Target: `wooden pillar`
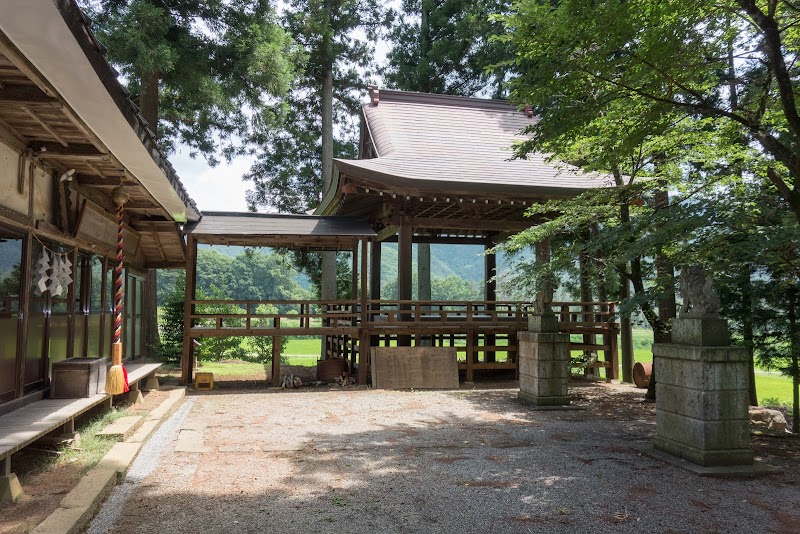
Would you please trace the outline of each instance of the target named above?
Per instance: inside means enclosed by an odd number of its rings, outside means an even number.
[[[496,258],[495,254],[484,254],[484,282],[485,290],[484,295],[487,302],[486,311],[492,311],[496,308],[493,303],[496,299],[496,280],[493,279],[496,273]],[[496,346],[496,338],[495,334],[487,334],[485,337],[485,346]],[[496,355],[495,351],[485,351],[485,362],[496,362]],[[484,245],[485,252],[495,245],[491,239]]]
[[[69,260],[72,264],[71,271],[72,282],[67,288],[67,299],[66,310],[67,318],[67,346],[66,354],[67,358],[71,358],[75,357],[74,350],[76,330],[78,321],[76,321],[75,312],[75,304],[76,290],[79,283],[83,289],[82,281],[78,279],[77,275],[78,269],[78,250],[76,247],[69,256]],[[81,312],[81,317],[84,315]]]
[[[16,379],[16,396],[21,398],[24,394],[25,378],[25,361],[27,350],[27,337],[28,323],[30,312],[30,297],[33,274],[31,270],[32,264],[32,255],[33,243],[32,234],[29,229],[25,235],[22,263],[22,268],[20,274],[20,299],[19,306],[17,338],[16,369],[15,367]],[[10,465],[10,456],[6,464]]]
[[[432,296],[431,287],[431,260],[430,243],[417,243],[418,301],[431,301]],[[417,344],[423,346],[432,346],[432,337],[428,335],[422,336],[421,334],[417,339]],[[430,306],[422,306],[421,309],[430,309]]]
[[[352,300],[357,300],[358,298],[358,242],[354,242],[352,250],[351,273],[351,296]]]
[[[272,336],[272,386],[280,386],[281,362],[281,346],[282,338],[279,336]],[[277,317],[275,321],[280,320]]]
[[[620,338],[622,367],[621,374],[623,382],[629,383],[633,383],[632,370],[634,363],[634,354],[632,334],[632,325],[630,315],[625,316],[620,313]],[[619,298],[621,304],[630,294],[629,279],[621,275],[620,280]],[[621,270],[625,271],[624,266]]]
[[[367,256],[367,239],[361,239],[361,268],[360,323],[358,345],[358,382],[361,386],[366,383],[371,341],[370,337],[367,332],[369,327],[369,318],[367,308],[367,271],[368,267]]]
[[[369,294],[370,300],[377,301],[381,298],[381,241],[372,241],[370,249],[370,264],[369,287]],[[370,345],[375,346],[379,346],[380,341],[379,336],[374,335],[370,337]],[[372,310],[379,310],[380,306],[377,302],[371,305]]]
[[[398,300],[410,301],[413,297],[412,288],[412,246],[413,230],[410,218],[404,216],[399,227],[398,238]],[[411,346],[411,339],[409,335],[398,336],[398,346]],[[410,314],[401,314],[401,321],[410,321]],[[400,309],[406,310],[410,310],[409,304],[403,304]]]
[[[187,239],[186,262],[186,269],[184,317],[184,328],[183,351],[181,363],[181,380],[183,385],[188,385],[192,382],[193,374],[194,344],[191,335],[192,320],[190,316],[195,313],[195,307],[192,301],[196,298],[196,283],[197,243],[194,237],[190,234]]]
[[[379,300],[381,297],[381,241],[374,241],[371,243],[370,254],[370,261],[369,294],[371,300]]]

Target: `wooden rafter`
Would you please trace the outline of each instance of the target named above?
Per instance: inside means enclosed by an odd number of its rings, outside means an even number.
[[[55,139],[62,145],[65,147],[69,147],[69,144],[49,125],[33,110],[26,106],[19,106],[25,112],[32,118],[41,126]]]
[[[100,151],[93,145],[89,144],[80,144],[66,145],[62,146],[56,143],[46,142],[37,142],[35,141],[31,143],[31,147],[34,151],[34,155],[39,157],[60,159],[65,158],[79,158],[89,160],[103,160],[108,159],[109,155]]]
[[[38,87],[34,86],[9,85],[0,88],[0,105],[7,104],[25,105],[28,104],[51,104],[58,105],[59,101],[55,98],[48,95]]]

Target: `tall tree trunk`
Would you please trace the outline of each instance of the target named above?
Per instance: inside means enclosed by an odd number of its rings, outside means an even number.
[[[151,351],[160,345],[160,339],[158,327],[157,278],[157,269],[147,269],[144,286],[142,318],[145,340],[145,355],[150,355]],[[158,131],[159,103],[159,72],[154,69],[141,75],[141,90],[139,104],[142,116],[148,122],[149,128],[157,137]]]
[[[742,304],[742,314],[741,318],[743,342],[744,348],[747,350],[749,359],[748,373],[749,391],[749,404],[752,406],[758,406],[758,402],[755,378],[754,344],[754,330],[752,310],[753,304],[751,273],[750,268],[745,266],[742,271],[739,287],[741,292]]]
[[[788,290],[789,300],[788,316],[789,324],[789,332],[791,359],[791,371],[793,384],[792,432],[796,434],[800,434],[800,325],[798,325],[797,317],[798,295],[797,287],[793,286]]]
[[[326,27],[322,42],[322,54],[324,58],[324,69],[322,83],[321,121],[322,131],[321,147],[322,167],[322,198],[326,195],[331,186],[333,163],[333,67],[334,62],[331,24],[331,10],[332,0],[326,0],[324,6]],[[336,252],[325,250],[322,254],[321,269],[321,299],[326,300],[337,300],[336,270]],[[323,343],[323,353],[321,357],[325,358],[325,343]]]

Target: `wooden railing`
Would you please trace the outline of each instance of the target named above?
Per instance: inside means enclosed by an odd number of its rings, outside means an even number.
[[[189,333],[192,338],[212,336],[272,336],[276,337],[306,335],[326,336],[326,353],[348,357],[354,366],[361,361],[362,348],[376,345],[409,344],[412,337],[426,344],[455,347],[468,381],[472,379],[474,371],[484,369],[517,369],[517,351],[516,332],[527,329],[527,318],[534,313],[534,304],[527,302],[503,301],[420,301],[400,300],[334,301],[312,300],[279,301],[243,300],[198,300],[191,301],[195,311],[189,317],[193,323]],[[615,302],[553,302],[552,308],[558,319],[559,331],[571,335],[570,352],[580,352],[575,364],[587,369],[606,368],[608,376],[615,376],[618,327]],[[263,305],[271,306],[275,312],[260,313],[258,308]],[[360,374],[360,380],[365,380],[366,375]],[[603,361],[598,358],[602,351]]]

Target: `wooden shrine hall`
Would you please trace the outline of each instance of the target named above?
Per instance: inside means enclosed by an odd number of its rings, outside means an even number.
[[[359,160],[335,160],[331,186],[314,215],[205,213],[199,222],[187,225],[187,283],[185,340],[214,336],[264,336],[319,335],[326,339],[325,358],[344,358],[361,385],[367,382],[371,346],[455,346],[464,380],[471,382],[478,372],[517,371],[516,332],[526,329],[533,302],[497,301],[494,254],[485,255],[484,299],[475,302],[430,300],[430,254],[423,251],[428,244],[474,244],[490,248],[510,236],[541,221],[524,215],[531,204],[574,196],[588,189],[607,186],[607,178],[571,168],[553,166],[541,154],[512,160],[511,146],[525,138],[520,134],[535,118],[503,101],[370,89],[370,101],[362,107]],[[352,253],[352,292],[350,300],[276,301],[199,300],[195,298],[196,248],[199,243],[348,251]],[[604,353],[604,361],[592,365],[605,368],[608,377],[616,377],[618,358],[615,302],[562,302],[553,304],[562,331],[581,335],[582,342],[572,344],[571,350]],[[381,243],[398,243],[398,299],[381,299]],[[412,300],[412,244],[420,246],[418,257],[419,300]],[[183,381],[191,381],[193,343],[184,342]],[[203,313],[204,305],[236,304],[242,312],[233,314]],[[261,303],[276,306],[278,313],[258,314],[254,311]],[[273,384],[280,381],[279,358],[273,357]]]

